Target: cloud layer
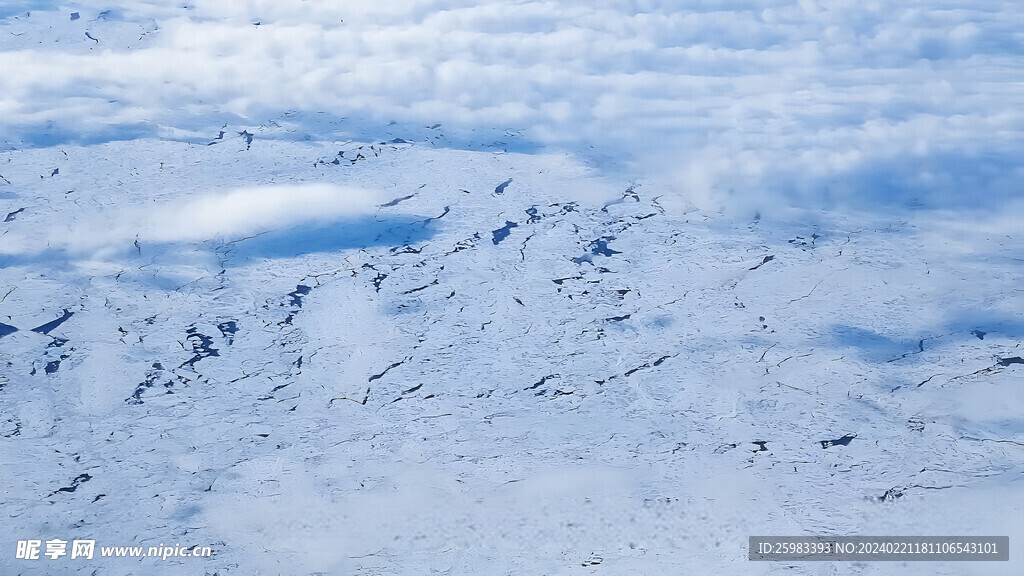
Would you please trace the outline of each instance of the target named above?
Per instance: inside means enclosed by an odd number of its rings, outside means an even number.
[[[518,130],[536,144],[592,154],[636,177],[650,177],[706,204],[774,197],[796,205],[877,204],[908,206],[988,206],[1019,195],[1024,168],[1024,6],[1003,0],[898,2],[891,0],[673,2],[653,0],[599,2],[412,0],[381,3],[237,2],[198,1],[187,5],[125,0],[112,10],[106,3],[82,2],[57,10],[11,15],[2,22],[0,68],[16,72],[0,76],[0,124],[11,147],[47,131],[76,135],[133,133],[216,124],[237,116],[256,124],[287,110],[324,113],[354,125],[383,125],[390,121],[420,125],[439,123],[455,138],[485,127]]]

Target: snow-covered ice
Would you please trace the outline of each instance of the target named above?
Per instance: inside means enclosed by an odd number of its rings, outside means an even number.
[[[1019,512],[1021,347],[1020,236],[949,227],[944,235],[908,220],[820,214],[813,224],[732,222],[719,215],[663,202],[655,185],[613,183],[562,156],[468,152],[420,145],[348,144],[377,154],[353,166],[315,164],[333,145],[261,140],[246,148],[150,140],[8,152],[5,176],[24,183],[7,203],[20,211],[5,225],[4,323],[18,329],[3,336],[3,462],[9,535],[87,536],[123,543],[214,543],[215,556],[201,565],[209,573],[590,573],[598,567],[618,574],[773,570],[746,562],[746,536],[756,534],[1020,534]],[[293,190],[343,191],[345,186],[381,191],[377,207],[311,227],[297,222],[199,239],[189,230],[169,240],[160,228],[138,228],[138,238],[101,233],[131,224],[136,208],[220,205],[225,221],[242,222],[244,188],[261,200],[278,193],[285,214],[320,196]],[[103,573],[175,572],[191,565],[107,558]],[[96,158],[116,158],[124,175],[116,185],[97,185]],[[73,229],[93,230],[78,243],[58,244]],[[61,174],[40,179],[37,167],[53,165]],[[285,173],[293,192],[277,187]]]

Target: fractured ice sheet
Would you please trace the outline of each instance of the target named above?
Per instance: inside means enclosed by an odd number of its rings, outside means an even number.
[[[1019,230],[996,218],[973,226],[927,214],[888,218],[821,213],[796,221],[735,222],[714,213],[682,208],[654,182],[613,182],[559,156],[484,153],[403,144],[346,167],[313,162],[336,152],[336,143],[262,139],[246,149],[149,140],[78,147],[3,152],[4,175],[17,185],[18,198],[2,200],[0,214],[26,208],[8,223],[0,275],[0,466],[5,472],[3,551],[22,538],[95,538],[101,543],[213,545],[209,560],[112,559],[67,565],[70,573],[219,573],[544,574],[821,573],[822,565],[779,566],[746,562],[747,536],[757,534],[998,534],[1021,540],[1023,329]],[[127,206],[184,206],[242,189],[271,190],[284,173],[326,189],[388,190],[353,216],[318,198],[302,213],[253,208],[256,227],[153,232],[143,221],[120,220],[100,249],[43,249],[52,223],[101,222]],[[900,565],[903,574],[955,573],[956,566]],[[56,160],[62,167],[59,187],[36,173]],[[111,158],[137,176],[110,181]],[[972,573],[1005,573],[1007,566],[974,565]],[[883,574],[889,565],[861,565],[859,573]],[[323,207],[333,218],[302,220]],[[17,564],[23,574],[49,566]]]

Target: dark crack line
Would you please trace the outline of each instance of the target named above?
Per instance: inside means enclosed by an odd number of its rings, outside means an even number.
[[[392,364],[380,373],[369,377],[368,382],[372,382],[380,379],[385,375],[392,369],[397,367],[403,364],[412,358],[408,357],[400,361]]]

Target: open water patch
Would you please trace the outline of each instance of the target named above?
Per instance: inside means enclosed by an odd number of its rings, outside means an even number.
[[[512,228],[518,227],[517,222],[506,221],[505,225],[498,229],[492,231],[493,238],[492,239],[493,244],[497,245],[498,244],[509,236]]]

